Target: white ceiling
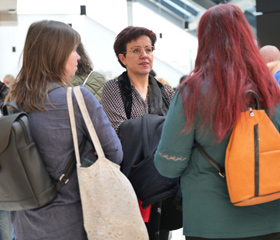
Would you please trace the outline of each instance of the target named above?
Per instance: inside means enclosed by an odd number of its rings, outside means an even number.
[[[17,9],[17,0],[0,0],[0,26],[6,26],[17,25],[17,13],[16,15]]]
[[[7,13],[11,10],[16,10],[17,6],[17,0],[0,0],[0,12],[3,13]]]

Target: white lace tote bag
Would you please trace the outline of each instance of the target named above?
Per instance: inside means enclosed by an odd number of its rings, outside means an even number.
[[[75,96],[78,102],[79,107],[86,124],[96,151],[98,155],[97,161],[89,167],[81,167],[75,120],[72,99],[72,88],[69,87],[67,93],[67,99],[73,137],[77,163],[77,171],[83,212],[84,226],[89,240],[141,240],[147,240],[149,239],[146,227],[142,218],[139,207],[136,195],[131,184],[124,174],[120,171],[120,167],[106,158],[89,115],[79,86],[73,88]]]

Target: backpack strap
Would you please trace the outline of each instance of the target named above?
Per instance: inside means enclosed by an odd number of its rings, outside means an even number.
[[[63,87],[61,84],[57,83],[52,83],[50,86],[49,91],[48,89],[48,93],[49,93],[54,90],[58,88]]]
[[[76,167],[76,161],[75,152],[73,152],[73,153],[62,174],[59,179],[59,180],[56,185],[56,188],[58,192],[63,186],[67,184],[72,174]],[[79,150],[80,154],[82,153],[85,147],[86,140],[84,136],[82,140],[82,141],[79,146]]]
[[[194,144],[198,149],[199,151],[207,161],[219,171],[219,175],[224,178],[225,178],[225,169],[221,167],[218,163],[211,158],[211,157],[199,143],[195,140],[194,139]],[[255,99],[255,103],[254,109],[260,109],[260,104],[259,97],[255,91],[251,90],[248,90],[244,93],[247,94],[252,94]],[[250,109],[249,107],[250,113],[252,108]]]
[[[56,188],[58,192],[65,184],[67,184],[74,170],[75,170],[76,164],[75,152],[74,151],[62,174],[59,179],[59,180],[56,184]],[[9,101],[4,105],[2,110],[4,115],[10,115],[16,113],[20,113],[20,111],[17,105],[13,102]],[[85,147],[86,140],[84,136],[79,146],[79,150],[81,154],[82,153]],[[54,86],[49,92],[61,86],[57,84],[57,85]],[[15,110],[10,110],[8,107],[9,106],[11,107]]]
[[[219,175],[223,178],[225,178],[225,169],[220,166],[217,162],[213,160],[210,156],[200,144],[195,140],[194,139],[194,143],[195,145],[206,160],[219,171]]]
[[[18,113],[21,112],[17,104],[11,101],[9,101],[5,104],[4,104],[1,106],[0,107],[1,110],[3,115],[6,116],[4,115],[9,115],[14,113]],[[50,87],[48,91],[48,93],[56,89],[56,88],[63,87],[63,86],[57,83],[53,83]],[[13,108],[11,109],[9,109],[8,106],[11,107]]]
[[[9,101],[4,105],[2,107],[2,112],[4,116],[9,115],[15,113],[19,113],[20,111],[17,104],[13,102]],[[12,107],[13,109],[14,110],[9,109],[8,106]]]

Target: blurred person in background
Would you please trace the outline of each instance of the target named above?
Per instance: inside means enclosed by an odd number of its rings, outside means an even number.
[[[3,80],[3,83],[7,84],[5,85],[10,88],[14,82],[15,80],[14,76],[13,76],[9,74],[5,76]]]
[[[82,43],[81,42],[77,48],[77,53],[79,54],[80,58],[78,62],[78,69],[76,72],[75,76],[71,79],[71,83],[75,86],[82,85],[89,89],[100,103],[101,100],[102,92],[104,84],[105,84],[106,80],[103,75],[95,71],[93,71],[93,66],[92,62],[85,49]]]

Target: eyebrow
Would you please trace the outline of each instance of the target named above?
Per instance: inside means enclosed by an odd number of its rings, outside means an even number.
[[[152,47],[152,45],[146,45],[145,48],[148,47]],[[142,47],[140,46],[131,46],[134,47]]]

